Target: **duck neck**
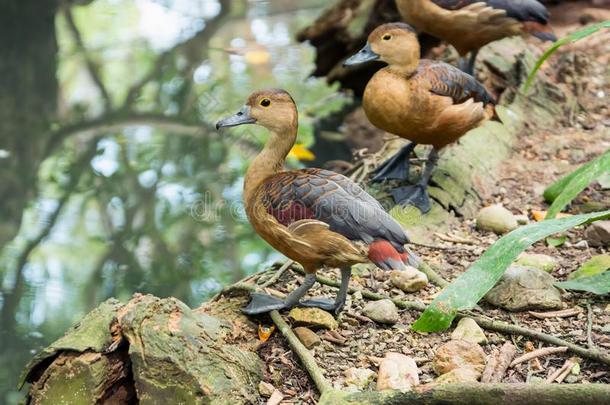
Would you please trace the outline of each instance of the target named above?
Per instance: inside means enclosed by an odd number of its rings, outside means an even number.
[[[244,180],[244,199],[246,207],[252,202],[251,198],[258,186],[268,177],[282,171],[286,157],[296,141],[297,129],[296,121],[289,127],[270,130],[270,135],[267,142],[262,150],[251,163],[246,173]]]
[[[392,64],[388,65],[387,70],[396,75],[407,78],[412,76],[416,71],[418,67],[420,62],[419,55],[417,55],[417,58],[411,59],[408,63],[400,64]]]
[[[412,35],[401,50],[384,59],[388,64],[388,70],[393,73],[403,77],[410,77],[417,69],[420,63],[421,54],[420,56],[421,49],[416,36]]]

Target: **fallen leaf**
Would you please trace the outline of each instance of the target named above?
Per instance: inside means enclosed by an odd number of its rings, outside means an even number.
[[[266,342],[275,330],[275,326],[274,325],[268,326],[259,324],[258,329],[258,334],[259,338],[262,342]]]
[[[547,212],[548,211],[536,210],[532,210],[532,217],[538,222],[542,221],[546,218]],[[556,217],[557,218],[564,218],[572,216],[572,214],[564,213],[558,213]]]
[[[610,255],[600,255],[594,256],[581,265],[577,270],[568,275],[568,279],[572,280],[577,279],[582,277],[586,277],[596,275],[604,272],[610,268]]]

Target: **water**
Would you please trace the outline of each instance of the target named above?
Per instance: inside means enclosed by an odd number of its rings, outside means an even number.
[[[198,305],[224,285],[256,271],[281,257],[254,234],[244,215],[241,200],[242,177],[248,162],[264,140],[264,133],[255,128],[239,128],[218,135],[211,126],[219,118],[236,112],[253,89],[270,86],[286,88],[292,93],[302,111],[309,111],[300,120],[299,142],[313,144],[312,121],[331,105],[343,102],[322,80],[306,79],[312,69],[313,51],[308,45],[295,43],[293,34],[313,20],[326,5],[326,1],[229,1],[231,10],[225,16],[221,2],[209,0],[97,0],[88,5],[72,7],[70,15],[59,9],[48,31],[21,37],[17,26],[0,25],[5,37],[23,42],[1,56],[24,76],[30,63],[40,79],[29,82],[10,77],[0,80],[0,102],[5,98],[18,106],[4,115],[0,148],[0,179],[6,186],[0,208],[0,306],[2,310],[0,341],[0,403],[16,403],[23,394],[16,391],[18,375],[33,354],[61,335],[69,326],[102,301],[112,296],[125,301],[135,292],[177,297],[190,305]],[[35,28],[28,19],[36,18],[24,11],[20,24]]]

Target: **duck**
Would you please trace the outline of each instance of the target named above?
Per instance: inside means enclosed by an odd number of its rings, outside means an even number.
[[[424,214],[432,208],[426,188],[439,158],[439,151],[456,141],[472,129],[477,127],[494,115],[494,98],[476,78],[445,62],[420,59],[420,47],[415,29],[404,22],[384,23],[372,31],[364,47],[344,62],[344,66],[350,67],[378,60],[388,64],[376,72],[366,85],[362,100],[363,109],[369,121],[375,126],[385,131],[411,141],[396,154],[376,169],[372,181],[377,182],[387,180],[406,180],[409,175],[409,158],[417,145],[422,144],[432,146],[418,184],[396,188],[390,191],[396,203],[402,205],[414,205]]]
[[[468,74],[473,74],[476,59],[479,49],[491,42],[507,37],[519,35],[523,36],[530,34],[544,41],[557,41],[549,22],[549,13],[545,6],[536,0],[396,0],[396,4],[403,21],[413,26],[419,31],[428,33],[449,43],[456,49],[460,56],[459,67]]]
[[[379,202],[346,176],[325,169],[305,168],[297,170],[284,170],[284,162],[296,140],[298,125],[298,114],[296,104],[289,93],[281,89],[263,89],[251,94],[242,108],[235,114],[217,122],[216,129],[248,124],[255,124],[267,129],[269,136],[262,150],[251,162],[244,177],[243,198],[246,214],[256,233],[275,249],[303,266],[306,275],[302,284],[282,299],[258,292],[252,293],[250,302],[242,311],[250,316],[296,306],[317,307],[338,314],[345,305],[352,266],[359,263],[371,262],[383,270],[403,270],[410,260],[417,260],[408,254],[406,244],[410,241],[403,228],[383,208]],[[340,288],[335,299],[321,298],[302,299],[315,283],[317,270],[325,267],[339,268],[341,275]]]

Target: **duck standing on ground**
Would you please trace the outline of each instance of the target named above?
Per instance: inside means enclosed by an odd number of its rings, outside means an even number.
[[[397,7],[404,21],[415,27],[419,31],[428,33],[449,43],[455,47],[460,56],[460,69],[473,75],[476,57],[480,48],[489,43],[506,37],[529,34],[546,41],[557,41],[549,24],[549,13],[545,6],[536,0],[396,0]]]
[[[261,293],[252,293],[250,304],[242,310],[247,314],[257,314],[298,305],[318,307],[339,313],[345,304],[352,265],[371,261],[384,270],[403,270],[408,258],[407,250],[404,245],[408,242],[408,237],[400,225],[388,214],[377,201],[356,184],[346,177],[331,171],[311,168],[289,171],[283,169],[285,158],[295,143],[297,132],[298,113],[292,97],[284,90],[272,89],[254,92],[240,111],[216,124],[217,129],[245,124],[258,124],[269,130],[270,136],[262,151],[249,166],[244,181],[244,202],[247,215],[256,232],[272,246],[304,267],[306,274],[303,284],[292,292],[283,300]],[[341,268],[341,283],[340,290],[335,300],[320,298],[300,301],[315,282],[315,272],[324,266]]]
[[[428,60],[420,60],[420,47],[414,28],[404,23],[388,23],[378,27],[369,35],[367,44],[357,53],[345,61],[344,66],[356,65],[375,60],[386,62],[388,66],[377,71],[367,84],[363,97],[363,107],[369,121],[378,128],[411,141],[408,145],[376,170],[373,181],[394,179],[399,180],[407,179],[409,172],[409,158],[417,144],[433,145],[420,179],[417,185],[397,188],[391,191],[396,203],[416,205],[423,213],[430,211],[430,203],[426,188],[438,159],[438,151],[455,141],[493,115],[493,98],[479,82],[471,76],[446,63]]]

